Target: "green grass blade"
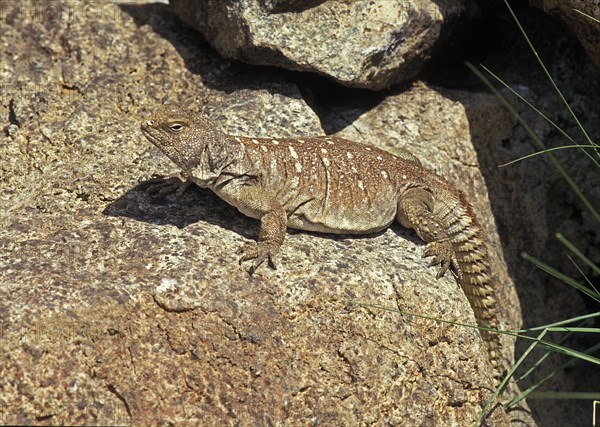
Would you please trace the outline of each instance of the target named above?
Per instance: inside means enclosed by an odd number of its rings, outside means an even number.
[[[569,348],[563,346],[558,344],[547,341],[539,341],[540,345],[545,348],[547,348],[559,353],[585,361],[598,365],[600,365],[600,359],[582,352]]]
[[[577,327],[576,327],[556,327],[546,329],[550,332],[564,332],[585,333],[600,333],[600,328]]]
[[[542,69],[544,73],[552,85],[555,91],[559,96],[565,106],[575,121],[589,143],[592,144],[591,139],[575,113],[571,108],[568,102],[547,69],[536,50],[516,15],[507,0],[504,1],[511,15],[528,45]]]
[[[557,233],[556,236],[558,240],[562,243],[580,259],[583,261],[598,274],[600,274],[600,266],[597,265],[588,258],[574,245],[560,233]]]
[[[598,147],[594,145],[582,145],[576,144],[578,145],[571,145],[555,147],[550,148],[540,151],[529,154],[516,159],[506,163],[499,165],[499,167],[505,167],[530,158],[543,154],[550,152],[564,149],[581,148],[591,148],[595,149]],[[584,151],[589,158],[600,168],[600,163],[595,159],[586,151]]]
[[[537,399],[570,399],[593,400],[600,400],[600,392],[563,392],[543,391],[535,392],[530,395],[530,398]]]
[[[537,267],[549,274],[568,284],[589,296],[591,298],[599,302],[600,300],[594,290],[578,282],[570,277],[537,259],[524,252],[522,255],[522,257],[533,264]]]
[[[585,145],[577,144],[574,139],[559,126],[531,103],[524,97],[516,91],[488,68],[481,64],[482,68],[514,95],[520,99],[524,103],[550,124],[566,138],[574,144],[580,147],[589,147],[595,150],[599,150],[600,146],[594,142],[589,145]],[[595,163],[597,167],[600,167],[600,163],[586,150],[582,148],[581,150],[591,161]],[[560,149],[560,147],[550,148],[549,150]],[[527,156],[520,158],[522,159],[528,157]],[[518,159],[512,162],[520,161]],[[542,149],[542,153],[546,151]]]
[[[534,393],[539,387],[552,378],[561,371],[575,364],[579,360],[572,358],[555,369],[535,384],[523,391],[518,395],[514,397],[511,401],[506,404],[506,407],[509,408],[513,406],[523,399],[528,398],[530,394]],[[592,353],[600,349],[600,344],[596,344],[585,351],[585,353]],[[527,375],[525,375],[520,378],[523,378]]]
[[[482,68],[493,77],[515,96],[517,97],[539,115],[550,124],[558,131],[564,136],[572,142],[575,143],[574,139],[568,134],[557,124],[531,103],[524,97],[519,93],[513,89],[510,85],[505,82],[491,70],[485,66],[481,65]],[[590,140],[590,145],[595,148],[599,148],[600,146],[594,142]]]
[[[519,366],[521,366],[525,360],[542,339],[548,331],[544,330],[538,336],[529,346],[527,349],[516,362],[515,365],[511,369],[507,378],[512,377]],[[509,402],[506,408],[510,408],[511,404],[513,404],[522,399],[522,398],[517,400],[513,399],[514,401]],[[532,367],[528,372],[532,371],[535,367]],[[547,356],[548,352],[545,356]]]
[[[577,9],[572,9],[576,12],[579,13],[584,16],[600,24],[600,20],[599,20],[588,14],[584,12]]]
[[[589,288],[590,289],[595,293],[597,301],[598,300],[600,300],[600,294],[594,285],[589,279],[587,276],[575,261],[569,254],[568,257],[569,259],[577,269],[581,275],[585,280],[588,284]]]
[[[588,321],[588,322],[597,317],[600,317],[600,312],[592,313],[564,320],[550,324],[530,328],[523,330],[515,331],[519,334],[529,332],[541,330],[564,325],[568,324],[582,321],[583,325],[585,322],[584,321]]]
[[[515,117],[519,123],[542,150],[546,150],[545,146],[528,124],[510,103],[491,83],[485,76],[471,64],[467,62],[466,66],[483,81],[486,86],[496,95],[501,102],[511,113]],[[550,152],[546,155],[552,164],[563,177],[579,198],[594,216],[599,223],[600,221],[600,215],[585,196],[576,184],[564,169],[558,160]]]

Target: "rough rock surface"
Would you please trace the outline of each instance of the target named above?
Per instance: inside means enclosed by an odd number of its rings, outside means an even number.
[[[600,23],[589,18],[589,16],[600,21],[600,0],[530,0],[531,4],[545,11],[545,12],[558,19],[575,34],[585,48],[590,57],[599,68],[600,66]]]
[[[292,70],[312,72],[327,76],[346,86],[379,90],[414,78],[426,62],[440,38],[461,19],[476,13],[477,7],[473,2],[461,0],[442,2],[429,0],[415,1],[392,0],[380,1],[363,0],[349,1],[330,0],[305,2],[291,1],[231,0],[170,0],[170,4],[183,20],[202,34],[224,57],[237,59],[251,64],[280,66]]]
[[[229,62],[216,55],[195,32],[185,29],[167,5],[117,6],[107,2],[81,2],[2,2],[0,85],[0,339],[0,418],[5,424],[311,424],[470,425],[490,395],[490,371],[482,345],[473,329],[445,324],[397,312],[402,311],[465,323],[475,323],[468,303],[451,276],[437,282],[421,256],[424,247],[415,235],[398,226],[367,239],[291,232],[281,253],[278,271],[260,270],[251,279],[237,264],[236,248],[257,236],[258,222],[245,218],[209,192],[193,188],[180,199],[149,196],[137,185],[154,174],[176,172],[171,162],[141,136],[139,124],[158,103],[176,101],[202,109],[230,133],[287,136],[338,131],[355,139],[388,147],[407,144],[428,165],[468,192],[490,237],[500,282],[503,322],[507,327],[534,326],[578,314],[578,298],[518,259],[521,250],[558,259],[566,258],[550,244],[555,227],[585,243],[585,254],[595,259],[599,247],[587,216],[542,158],[498,171],[496,165],[532,150],[529,139],[492,97],[420,85],[395,90],[375,99],[364,90],[333,98],[342,108],[323,102],[323,85],[316,87],[276,70]],[[565,87],[591,133],[598,134],[595,104],[599,90],[581,54],[559,65],[582,76]],[[540,425],[577,423],[584,410],[572,403],[543,405],[534,401],[533,412]],[[561,154],[586,189],[598,183],[570,151]],[[559,389],[575,390],[594,378],[571,375],[555,376]],[[537,81],[526,83],[544,109],[562,111],[559,104],[538,88]],[[534,115],[527,117],[549,145],[555,142],[557,131]],[[506,425],[504,410],[496,407],[489,424]],[[271,0],[272,7],[284,9],[295,2]],[[520,412],[509,418],[535,425]]]
[[[483,175],[476,148],[477,138],[471,133],[473,129],[492,146],[511,136],[514,130],[514,122],[508,111],[499,107],[499,103],[494,96],[482,93],[469,96],[477,98],[477,109],[494,108],[496,126],[490,128],[484,119],[476,120],[469,116],[465,107],[469,95],[464,92],[454,91],[418,84],[402,92],[387,97],[379,104],[352,121],[352,125],[346,127],[336,134],[351,139],[373,144],[391,151],[397,147],[408,149],[420,159],[425,167],[444,176],[464,191],[482,221],[482,226],[487,237],[490,254],[496,277],[498,297],[502,302],[499,307],[504,328],[515,330],[520,328],[520,318],[514,316],[520,304],[515,289],[515,285],[508,272],[490,203],[488,186]],[[512,340],[505,335],[504,350],[513,349]],[[337,110],[336,114],[342,117],[348,117],[348,111]],[[511,360],[511,355],[505,354],[506,360]],[[444,119],[439,116],[442,111]]]
[[[156,104],[167,101],[201,104],[228,132],[278,136],[323,133],[317,118],[293,84],[265,74],[246,76],[246,70],[230,66],[206,49],[199,49],[195,34],[179,30],[167,6],[121,7],[95,2],[81,3],[81,11],[53,1],[52,13],[36,14],[36,4],[10,4],[3,27],[3,81],[1,167],[0,299],[2,303],[3,351],[0,356],[1,404],[5,423],[94,424],[265,424],[317,422],[321,424],[398,424],[469,425],[490,396],[491,376],[485,350],[475,330],[401,314],[397,310],[470,324],[475,322],[466,298],[451,277],[438,281],[421,257],[423,246],[414,235],[398,227],[370,238],[348,238],[291,233],[280,255],[278,271],[261,270],[251,278],[237,263],[236,249],[258,233],[258,223],[242,216],[210,193],[195,188],[181,199],[152,197],[137,188],[139,179],[174,171],[173,165],[142,137],[138,124]],[[507,423],[501,407],[490,416],[500,425]]]
[[[553,231],[560,231],[572,241],[580,244],[593,260],[600,257],[599,235],[584,231],[594,229],[595,220],[578,202],[563,180],[542,157],[503,168],[497,166],[537,150],[529,138],[494,95],[415,85],[409,89],[387,96],[381,103],[361,113],[347,105],[333,106],[329,118],[341,128],[336,134],[352,139],[375,144],[383,148],[403,147],[410,150],[429,168],[442,174],[465,191],[479,216],[483,218],[483,227],[487,235],[497,281],[497,296],[501,302],[499,309],[506,329],[516,329],[551,323],[558,312],[567,319],[566,313],[582,313],[583,301],[577,294],[558,282],[542,281],[542,289],[532,286],[539,278],[539,273],[520,257],[523,251],[532,254],[562,271],[570,271],[568,263],[561,255],[553,256],[551,248],[557,245]],[[597,172],[580,158],[576,151],[558,153],[558,158],[577,181],[587,196],[598,206],[600,201]],[[534,127],[543,141],[553,141],[555,130],[521,104],[519,110]],[[577,390],[583,385],[580,379],[575,379],[567,372],[559,372],[556,382]],[[542,405],[550,426],[553,418],[559,420],[566,408],[554,404]],[[570,96],[573,107],[580,112],[592,107],[593,98],[582,96]],[[560,111],[559,103],[549,97],[540,101],[553,111]],[[577,134],[576,126],[561,123],[563,129],[573,135]],[[589,129],[598,115],[592,111],[585,119]],[[559,366],[558,359],[548,363],[548,371]],[[504,348],[512,348],[512,340],[504,336]],[[530,381],[534,383],[545,375],[538,372]],[[522,316],[518,319],[513,318],[516,306]]]

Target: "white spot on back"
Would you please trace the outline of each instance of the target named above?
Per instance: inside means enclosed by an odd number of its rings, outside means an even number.
[[[297,159],[298,159],[298,155],[295,149],[291,146],[287,147],[289,148],[290,154],[292,158]]]
[[[365,147],[366,152],[367,151],[371,151],[371,148],[369,147]]]
[[[327,167],[329,167],[330,163],[328,158],[324,157],[322,158],[323,164]]]
[[[383,170],[382,169],[381,173],[384,179],[389,179],[389,175],[387,171]]]
[[[295,169],[297,173],[301,173],[302,171],[302,166],[300,162],[295,162]]]
[[[379,161],[383,160],[381,156],[377,156],[377,160],[381,160]]]
[[[404,173],[402,176],[403,180],[407,180],[407,177]]]
[[[321,152],[324,154],[327,154],[328,153],[327,149],[323,148],[321,148]]]
[[[235,138],[234,136],[235,141],[237,142],[241,142],[241,139],[240,138],[236,136]]]
[[[297,139],[297,142],[302,143],[306,142],[305,141],[301,139]]]
[[[351,160],[352,158],[353,160],[354,156],[351,152],[347,152],[347,158]]]
[[[266,146],[262,145],[260,147],[263,152],[267,152],[268,150]]]
[[[252,143],[257,144],[259,144],[259,141],[256,139],[252,139],[252,141],[251,139]]]
[[[363,191],[364,191],[364,184],[362,180],[358,180],[358,183],[357,184],[360,190]]]
[[[328,139],[325,141],[329,144],[333,145],[334,143],[332,140]]]
[[[274,139],[271,140],[271,141],[273,145],[279,145],[280,143],[278,140]]]

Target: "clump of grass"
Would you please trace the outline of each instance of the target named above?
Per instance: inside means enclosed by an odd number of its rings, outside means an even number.
[[[491,405],[505,388],[511,378],[518,382],[532,374],[547,358],[553,352],[561,353],[569,356],[569,360],[505,404],[508,411],[524,399],[557,399],[561,400],[574,399],[600,400],[600,392],[539,391],[540,387],[562,370],[580,361],[600,365],[600,359],[591,355],[600,350],[600,343],[591,346],[582,352],[563,345],[572,334],[600,334],[600,328],[587,327],[595,319],[600,317],[600,312],[594,312],[586,315],[559,321],[549,324],[516,331],[504,331],[523,339],[530,340],[531,344],[511,369],[494,394],[487,403],[476,422],[476,426],[482,423]],[[539,148],[539,151],[512,161],[501,167],[506,167],[517,162],[524,161],[538,155],[544,155],[565,180],[582,203],[600,225],[600,215],[590,201],[554,155],[554,151],[566,149],[577,149],[595,165],[600,173],[600,146],[593,141],[554,80],[540,57],[518,18],[507,0],[504,1],[512,17],[543,72],[581,132],[584,142],[580,143],[539,110],[531,103],[485,66],[480,67],[492,78],[532,109],[561,133],[569,143],[563,146],[547,148],[511,103],[496,88],[484,74],[471,64],[466,64],[499,99],[523,127]],[[600,276],[600,266],[588,258],[577,248],[577,244],[569,241],[561,233],[556,233],[557,244],[563,245],[570,253],[569,258],[580,274],[577,278],[565,274],[527,253],[522,254],[523,258],[530,262],[538,268],[580,291],[594,301],[600,303],[600,294],[581,266],[584,265]],[[537,346],[545,350],[544,354],[531,364],[531,353]],[[564,333],[558,341],[554,342],[544,339],[549,332]],[[524,366],[526,362],[532,365],[521,375],[515,378],[515,373],[520,366]],[[576,11],[598,23],[599,21],[580,11]]]

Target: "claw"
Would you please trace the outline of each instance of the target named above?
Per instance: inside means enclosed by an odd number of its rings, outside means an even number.
[[[242,247],[235,252],[243,254],[239,259],[240,266],[245,261],[254,259],[254,261],[247,271],[251,276],[266,259],[268,261],[268,265],[273,269],[277,269],[275,262],[275,254],[279,246],[267,241],[261,242],[253,242]]]
[[[451,262],[448,260],[441,262],[441,267],[437,274],[436,275],[436,279],[439,279],[444,276],[449,269],[451,265]]]
[[[445,275],[448,270],[452,268],[454,274],[456,269],[454,252],[451,243],[448,241],[437,241],[428,243],[422,257],[433,257],[429,265],[430,267],[440,265],[440,269],[436,275],[436,279],[439,279]]]
[[[429,266],[430,267],[436,266],[442,262],[442,260],[441,260],[434,255],[426,255],[429,256],[434,256],[434,258],[430,261]]]
[[[140,184],[140,189],[147,192],[148,194],[162,196],[168,195],[174,193],[176,197],[180,198],[193,182],[189,179],[182,181],[179,175],[174,175],[170,176],[155,176],[149,180]]]

